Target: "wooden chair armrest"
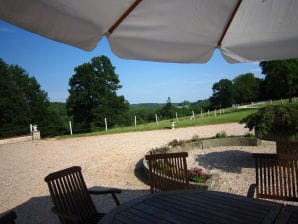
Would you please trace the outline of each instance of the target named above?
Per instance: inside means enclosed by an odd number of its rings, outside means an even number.
[[[248,199],[249,198],[253,198],[254,196],[255,191],[256,187],[256,184],[251,184],[249,187],[247,194]]]
[[[78,224],[80,223],[80,220],[79,216],[78,216],[74,214],[67,214],[60,212],[55,208],[57,207],[52,207],[52,212],[59,216],[64,218],[65,219],[70,220],[75,223],[79,223]]]
[[[111,194],[117,206],[121,205],[120,204],[120,203],[117,197],[116,198],[116,194],[119,194],[123,191],[119,189],[109,188],[111,189],[107,189],[99,190],[101,189],[97,190],[96,189],[90,190],[87,191],[91,194],[98,195],[107,194]]]
[[[110,188],[112,189],[94,190],[96,189],[90,190],[90,189],[88,190],[90,194],[98,195],[103,194],[114,194],[112,193],[116,194],[115,193],[119,194],[123,191],[119,189],[114,189]]]

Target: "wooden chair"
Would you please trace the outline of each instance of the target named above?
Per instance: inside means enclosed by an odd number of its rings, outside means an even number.
[[[251,185],[247,197],[253,197],[254,191],[256,189],[256,197],[289,201],[298,201],[298,155],[280,154],[252,154],[255,159],[256,173],[256,183]]]
[[[4,215],[0,217],[0,224],[15,224],[15,220],[17,217],[16,213],[14,212],[16,211],[11,211],[4,214]]]
[[[57,214],[61,223],[96,223],[105,215],[102,213],[98,213],[92,200],[90,194],[94,194],[98,195],[103,194],[111,194],[113,197],[116,204],[118,205],[120,204],[115,194],[117,193],[121,193],[121,190],[117,189],[110,189],[99,191],[92,190],[92,191],[88,190],[82,175],[81,171],[81,167],[75,166],[66,169],[49,174],[45,179],[48,185],[51,196],[54,206],[52,210],[55,214]]]
[[[150,189],[151,193],[159,191],[167,191],[183,189],[189,189],[189,182],[187,173],[187,169],[186,158],[189,154],[186,152],[182,152],[180,153],[156,154],[146,155],[144,159],[148,160],[149,169],[149,173]]]

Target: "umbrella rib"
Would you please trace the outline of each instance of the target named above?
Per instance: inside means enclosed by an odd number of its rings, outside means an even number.
[[[122,15],[111,27],[108,31],[108,34],[111,35],[114,31],[121,23],[135,8],[142,0],[135,0],[135,1]]]
[[[242,0],[238,0],[238,1],[233,11],[231,16],[230,17],[228,22],[225,27],[225,28],[217,44],[217,47],[220,48],[223,40],[233,20],[242,2]]]

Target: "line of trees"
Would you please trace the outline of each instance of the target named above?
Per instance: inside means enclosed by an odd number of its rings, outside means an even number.
[[[155,121],[155,113],[161,119],[175,119],[177,113],[179,117],[191,116],[193,111],[197,114],[203,111],[229,107],[235,104],[249,103],[253,101],[286,98],[290,98],[298,94],[298,59],[275,61],[261,62],[260,66],[265,77],[264,79],[256,78],[253,73],[240,74],[232,80],[222,78],[212,86],[213,94],[210,98],[192,103],[187,101],[177,104],[173,104],[169,96],[165,104],[146,107],[131,107],[124,96],[118,96],[116,91],[122,87],[114,67],[107,56],[94,57],[90,62],[74,67],[74,73],[69,82],[69,96],[66,103],[50,103],[46,92],[41,89],[35,78],[28,75],[25,70],[16,65],[9,65],[0,59],[0,138],[28,134],[29,130],[29,124],[37,124],[43,136],[54,136],[69,133],[68,121],[72,120],[74,133],[88,132],[96,130],[104,130],[104,122],[107,117],[109,127],[134,125],[134,117],[137,116],[137,124]]]
[[[265,77],[264,79],[257,78],[251,73],[241,74],[232,80],[226,79],[222,79],[214,84],[212,88],[213,94],[210,98],[210,109],[216,109],[222,107],[229,107],[235,104],[243,104],[263,100],[287,98],[292,99],[298,92],[298,59],[288,59],[290,60],[285,60],[261,62],[260,65],[262,73]]]
[[[262,79],[256,77],[252,73],[242,74],[238,76],[232,80],[226,79],[222,79],[214,84],[212,88],[214,94],[210,97],[211,107],[216,109],[222,107],[224,108],[232,106],[234,104],[250,103],[251,102],[260,100],[262,96],[261,93],[261,87]]]

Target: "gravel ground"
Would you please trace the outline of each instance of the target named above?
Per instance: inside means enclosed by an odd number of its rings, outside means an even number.
[[[44,178],[49,173],[75,165],[81,166],[87,186],[112,187],[120,188],[124,191],[119,197],[120,201],[124,202],[141,195],[149,193],[149,187],[146,183],[141,165],[141,160],[146,152],[152,148],[165,144],[174,139],[189,139],[196,135],[200,137],[210,137],[224,130],[229,135],[240,135],[249,131],[241,125],[236,123],[185,128],[117,134],[66,139],[49,139],[37,141],[0,145],[0,214],[12,209],[16,210],[18,216],[17,223],[58,223],[57,218],[50,211],[52,205],[49,199],[49,193]],[[259,147],[219,147],[203,150],[193,150],[189,152],[188,167],[200,165],[212,172],[219,174],[221,184],[219,190],[237,194],[246,195],[248,187],[254,180],[254,173],[253,162],[250,153],[255,152],[274,152],[275,144],[271,142],[264,142]],[[99,211],[107,212],[114,207],[113,200],[107,196],[98,196],[93,198]]]

